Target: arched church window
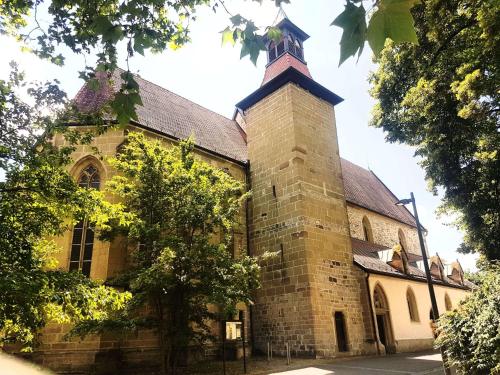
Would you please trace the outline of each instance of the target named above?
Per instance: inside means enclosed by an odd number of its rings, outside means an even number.
[[[301,59],[303,59],[303,52],[302,47],[299,40],[297,38],[295,41],[295,47],[296,55]]]
[[[404,233],[400,228],[398,231],[398,236],[399,244],[401,248],[401,255],[400,253],[402,265],[402,270],[404,273],[408,273],[408,265],[407,246],[406,239]]]
[[[406,293],[406,297],[410,319],[410,320],[414,322],[418,322],[419,318],[418,309],[415,296],[412,289],[409,286]]]
[[[373,242],[373,236],[370,222],[366,216],[364,216],[362,220],[362,223],[364,240],[368,242]]]
[[[452,304],[449,296],[448,293],[445,293],[445,307],[446,311],[451,311],[452,309]]]
[[[291,34],[288,34],[287,37],[287,50],[293,54],[296,54],[295,50],[295,46],[294,39]]]
[[[274,41],[271,41],[268,48],[269,54],[269,62],[273,61],[277,57],[276,50],[276,45]]]
[[[69,271],[81,271],[85,276],[89,277],[90,273],[92,258],[94,239],[94,230],[86,218],[85,220],[80,221],[74,226],[71,247],[69,267]],[[99,173],[96,167],[92,165],[88,165],[81,173],[78,180],[78,186],[85,188],[100,189],[100,178]]]
[[[398,237],[399,245],[400,245],[402,250],[407,251],[407,246],[405,237],[404,233],[400,228],[398,231]]]
[[[384,293],[381,288],[378,284],[373,293],[373,297],[374,305],[376,309],[384,309],[384,310],[388,309]]]
[[[276,57],[278,57],[282,54],[284,53],[285,49],[285,41],[283,38],[278,44],[276,48]]]

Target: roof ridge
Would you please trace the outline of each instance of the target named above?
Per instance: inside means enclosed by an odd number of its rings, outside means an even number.
[[[139,74],[130,72],[132,75],[139,78],[140,79],[161,89],[168,92],[193,104],[200,108],[210,112],[226,120],[233,122],[235,122],[235,121],[229,118],[202,105],[189,99],[166,88],[156,83],[142,77]],[[120,67],[116,68],[124,72],[127,71]]]
[[[391,208],[389,205],[394,205],[398,200],[396,196],[372,170],[369,170],[351,161],[341,157],[341,164],[344,172],[353,174],[354,180],[359,178],[367,179],[367,184],[373,187],[361,186],[359,182],[354,184],[351,190],[348,187],[345,183],[346,199],[352,203],[386,216],[416,228],[415,218],[407,208],[402,210],[398,207]],[[367,201],[373,201],[372,191],[379,191],[377,193],[381,200],[376,204],[371,204]],[[348,181],[345,174],[343,174],[345,181]]]
[[[368,170],[369,172],[373,174],[375,178],[379,181],[390,195],[398,201],[399,201],[399,199],[387,186],[372,170]],[[415,227],[416,225],[416,220],[414,216],[408,208],[405,205],[401,206],[401,207],[407,211],[415,221]],[[420,225],[425,229],[421,223]]]

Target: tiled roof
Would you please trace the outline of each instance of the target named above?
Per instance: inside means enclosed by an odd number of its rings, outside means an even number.
[[[423,281],[426,279],[424,272],[417,267],[410,264],[408,266],[408,273],[404,273],[391,266],[379,258],[378,253],[376,252],[389,249],[387,247],[380,245],[371,243],[357,239],[351,237],[351,242],[354,260],[353,262],[368,272],[372,272],[385,274],[389,276],[401,277],[411,279]],[[465,280],[463,286],[448,277],[444,277],[444,280],[433,278],[433,282],[436,284],[449,285],[457,287],[462,287],[471,288],[475,285]],[[415,254],[408,253],[409,261],[413,262],[421,259],[421,257]]]
[[[137,106],[138,125],[165,135],[181,139],[186,138],[193,134],[198,146],[231,159],[243,162],[247,161],[247,149],[246,142],[241,129],[236,122],[205,108],[162,87],[136,76],[139,85],[143,106]],[[342,158],[342,170],[347,201],[374,211],[415,227],[413,216],[403,207],[395,206],[396,198],[384,184],[370,171],[364,169]],[[113,93],[117,91],[121,84],[120,74],[124,71],[119,69],[112,75],[113,88],[102,84],[100,90],[94,91],[85,84],[76,95],[75,101],[81,110],[87,111],[98,107],[111,98]],[[285,54],[280,59],[285,57],[293,64],[297,63],[307,70],[304,74],[310,76],[307,66],[289,54]],[[284,65],[288,60],[283,60]]]
[[[287,52],[286,52],[277,59],[268,65],[265,72],[263,81],[261,85],[262,86],[283,72],[290,67],[294,68],[311,79],[312,77],[306,64],[298,59],[294,56]]]
[[[135,75],[136,80],[139,85],[143,106],[137,106],[138,119],[137,124],[146,128],[170,136],[181,139],[194,135],[196,144],[200,147],[238,161],[247,162],[247,152],[246,143],[236,122],[203,107],[166,89]],[[85,84],[75,97],[76,104],[83,110],[93,109],[101,105],[112,96],[112,90],[106,85],[96,93]],[[114,93],[121,86],[120,73],[124,71],[117,69],[112,77]]]
[[[368,209],[410,225],[416,227],[415,219],[407,209],[403,206],[396,206],[397,198],[381,181],[373,172],[365,169],[344,159],[341,159],[342,172],[344,180],[345,195],[347,201],[354,204]]]

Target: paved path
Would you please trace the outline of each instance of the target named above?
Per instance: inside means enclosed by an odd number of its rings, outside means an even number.
[[[273,373],[269,375],[387,375],[434,375],[443,374],[441,357],[439,353],[433,352],[421,352],[417,353],[409,353],[369,358],[355,358],[338,361],[334,364],[324,364],[281,372]]]

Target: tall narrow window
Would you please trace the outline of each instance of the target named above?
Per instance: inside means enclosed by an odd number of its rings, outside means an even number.
[[[418,308],[416,302],[415,296],[411,288],[409,286],[406,293],[406,297],[410,319],[410,320],[414,322],[418,322],[419,321]]]
[[[269,62],[271,62],[276,59],[277,56],[276,51],[276,44],[272,41],[269,46]]]
[[[406,241],[405,236],[402,230],[400,229],[399,228],[398,233],[399,244],[401,248],[401,258],[403,269],[402,267],[402,272],[407,273],[408,273],[408,261],[407,252],[408,250]]]
[[[337,311],[334,315],[335,326],[337,342],[339,352],[347,352],[348,350],[348,345],[346,328],[345,323],[344,314],[341,312]]]
[[[445,305],[446,311],[451,311],[452,309],[452,304],[449,296],[446,292],[445,294]]]
[[[362,223],[364,240],[368,242],[373,242],[373,237],[372,232],[371,225],[367,217],[365,215],[362,220]]]
[[[76,224],[73,230],[73,236],[71,246],[71,250],[69,268],[70,271],[80,271],[89,278],[91,267],[94,239],[94,231],[86,218]],[[79,177],[78,183],[80,187],[98,189],[100,188],[100,179],[98,171],[93,165],[89,165],[82,172]]]
[[[303,52],[301,44],[300,46],[300,42],[297,38],[295,41],[295,49],[297,57],[300,57],[298,58],[303,59]]]
[[[398,235],[399,245],[401,246],[402,250],[406,251],[408,250],[407,247],[405,236],[402,230],[400,228],[398,231]]]

